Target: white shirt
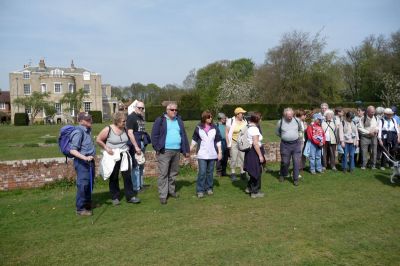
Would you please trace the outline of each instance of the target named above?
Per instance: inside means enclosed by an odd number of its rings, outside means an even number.
[[[263,137],[260,132],[260,131],[257,126],[250,126],[248,129],[248,140],[252,145],[253,143],[253,136],[259,136],[259,143],[258,143],[261,148],[262,145],[261,140],[262,142]]]

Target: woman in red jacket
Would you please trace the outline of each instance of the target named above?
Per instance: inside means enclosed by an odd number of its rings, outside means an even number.
[[[310,166],[310,170],[311,174],[315,174],[316,172],[323,173],[321,159],[323,146],[325,143],[325,135],[321,125],[323,118],[322,114],[314,114],[313,118],[313,122],[307,128],[307,137],[310,142],[310,149],[309,156]]]

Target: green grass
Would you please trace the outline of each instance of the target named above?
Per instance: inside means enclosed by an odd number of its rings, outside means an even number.
[[[398,265],[400,258],[400,215],[399,186],[390,184],[388,179],[389,171],[362,171],[357,168],[353,175],[329,172],[314,177],[306,173],[298,188],[288,181],[279,184],[276,171],[263,175],[262,189],[266,194],[265,198],[251,199],[243,191],[245,182],[232,183],[226,178],[215,178],[215,195],[200,200],[195,197],[195,172],[189,169],[182,170],[176,187],[181,195],[180,199],[170,199],[167,205],[161,206],[158,201],[155,178],[146,179],[151,187],[141,194],[142,204],[130,205],[123,201],[121,206],[111,207],[107,183],[99,180],[92,195],[97,206],[92,217],[77,217],[74,212],[75,186],[65,182],[48,188],[0,193],[0,252],[1,264],[10,265],[230,265]]]
[[[43,125],[21,126],[6,125],[4,126],[0,126],[0,161],[43,158],[62,157],[60,152],[56,143],[61,125]],[[278,139],[273,133],[276,121],[263,121],[262,125],[265,141],[277,141]],[[190,142],[195,126],[198,124],[198,121],[185,121],[185,128]],[[106,124],[93,124],[93,135],[96,136],[108,123]],[[145,125],[149,133],[150,132],[153,124],[149,122]],[[151,144],[149,145],[147,150],[152,150]],[[46,144],[38,147],[38,144]],[[97,149],[98,155],[101,149]]]

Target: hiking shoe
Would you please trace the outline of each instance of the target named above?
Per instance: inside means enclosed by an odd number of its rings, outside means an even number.
[[[250,194],[250,190],[247,186],[245,189],[245,193],[248,194]]]
[[[385,170],[385,167],[380,167],[380,170]]]
[[[245,180],[244,181],[248,179],[246,173],[241,173],[240,176],[241,180]]]
[[[175,198],[179,198],[179,194],[178,194],[175,192],[171,193],[169,193],[169,197]]]
[[[236,174],[231,174],[230,178],[231,176],[231,181],[237,181],[237,177]]]
[[[203,192],[199,192],[198,191],[197,196],[199,199],[204,197],[204,193]]]
[[[314,171],[309,172],[313,175],[315,175],[317,173]]]
[[[120,203],[119,199],[113,199],[112,201],[112,205],[115,206],[120,205]]]
[[[362,166],[361,169],[362,170],[366,170],[366,167]]]
[[[337,171],[337,168],[335,167],[334,166],[331,170],[335,172]]]
[[[207,195],[211,196],[212,195],[214,194],[212,189],[208,189],[210,190],[207,190]]]
[[[260,198],[264,197],[264,193],[260,192],[256,192],[258,193],[251,193],[251,198]]]
[[[140,199],[136,197],[132,197],[129,201],[126,202],[130,203],[137,204],[141,202],[141,200]]]
[[[372,165],[371,170],[376,170],[377,169],[374,165],[373,167]]]
[[[294,180],[294,186],[298,186],[299,185],[299,181],[298,180]]]
[[[160,198],[160,203],[163,205],[167,204],[167,199],[165,198]]]
[[[279,176],[279,182],[282,182],[280,183],[284,182],[285,178],[283,176]]]
[[[83,209],[85,210],[81,210],[77,211],[79,210],[76,211],[76,215],[81,216],[92,216],[93,214],[91,210],[89,210]]]

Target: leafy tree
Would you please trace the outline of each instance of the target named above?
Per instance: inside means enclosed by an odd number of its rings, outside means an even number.
[[[76,117],[81,110],[82,110],[83,104],[83,100],[88,97],[83,88],[80,88],[79,90],[71,92],[65,93],[64,95],[60,101],[61,104],[66,105],[66,108],[64,108],[65,111],[70,112],[72,111],[75,115]]]
[[[308,33],[294,31],[289,33],[285,33],[282,38],[279,45],[269,50],[267,53],[265,64],[256,71],[255,78],[255,85],[258,91],[260,100],[275,103],[287,103],[308,102],[333,101],[340,97],[339,93],[341,85],[341,80],[339,64],[335,52],[325,53],[324,49],[326,45],[325,39],[321,37],[319,33],[312,36]]]
[[[384,89],[381,91],[380,98],[385,106],[391,106],[400,104],[400,77],[394,75],[390,73],[386,73],[382,74],[382,84]]]
[[[186,77],[182,84],[183,89],[190,90],[194,89],[196,85],[196,70],[194,69],[192,69]]]
[[[22,97],[19,97],[14,100],[13,103],[18,106],[24,106],[28,108],[31,108],[30,120],[30,124],[34,124],[33,123],[37,115],[44,110],[51,110],[51,106],[55,106],[53,102],[46,100],[49,98],[50,94],[46,92],[40,92],[34,91],[31,95]]]

